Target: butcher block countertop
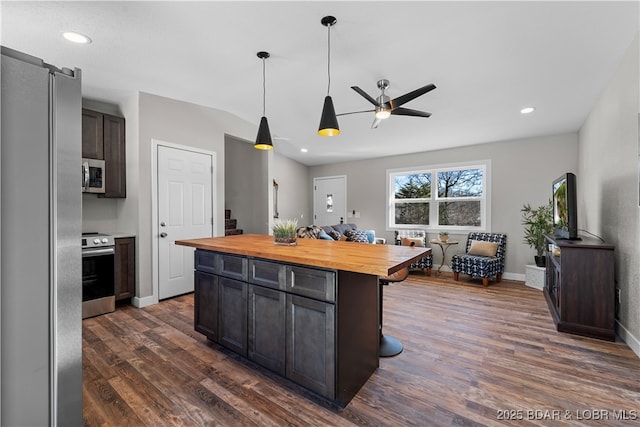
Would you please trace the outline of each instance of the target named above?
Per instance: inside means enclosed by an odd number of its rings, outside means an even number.
[[[274,245],[273,235],[243,234],[222,237],[202,238],[176,241],[175,244],[206,250],[272,260],[290,263],[382,276],[387,276],[409,265],[430,252],[431,248],[414,247],[394,245],[371,244],[341,241],[334,241],[299,238],[295,246]]]

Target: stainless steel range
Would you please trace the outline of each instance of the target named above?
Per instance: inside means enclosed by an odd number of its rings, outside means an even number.
[[[113,236],[97,233],[82,233],[82,319],[115,311],[115,288],[114,273],[115,245]]]

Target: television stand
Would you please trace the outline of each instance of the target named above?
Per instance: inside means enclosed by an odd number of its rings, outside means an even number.
[[[551,252],[547,253],[547,268],[544,292],[552,317],[558,331],[571,333],[615,342],[615,307],[614,246],[586,236],[579,240],[560,239],[553,236],[546,236],[546,241],[560,248],[560,254],[556,256]]]

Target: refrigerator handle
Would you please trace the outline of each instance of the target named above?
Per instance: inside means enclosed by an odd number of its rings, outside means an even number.
[[[83,188],[84,191],[88,191],[89,187],[89,181],[90,177],[89,166],[88,162],[83,162],[82,165],[82,170],[83,180],[82,184]]]

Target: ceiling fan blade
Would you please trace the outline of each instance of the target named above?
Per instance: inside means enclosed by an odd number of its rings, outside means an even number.
[[[431,116],[431,113],[411,109],[403,108],[405,107],[400,107],[391,111],[391,114],[394,115],[415,116],[413,117],[425,117],[427,118]]]
[[[371,129],[373,129],[377,128],[379,124],[384,120],[376,117],[375,117],[371,127]]]
[[[351,112],[336,114],[336,116],[350,115],[353,114],[366,113],[373,112],[376,110],[364,110],[360,111]]]
[[[430,84],[400,96],[390,101],[390,106],[391,104],[392,109],[396,109],[405,103],[410,101],[436,88],[436,85]]]
[[[379,104],[376,100],[361,89],[359,87],[355,86],[351,86],[351,88],[359,94],[366,99],[372,104],[377,107]]]

